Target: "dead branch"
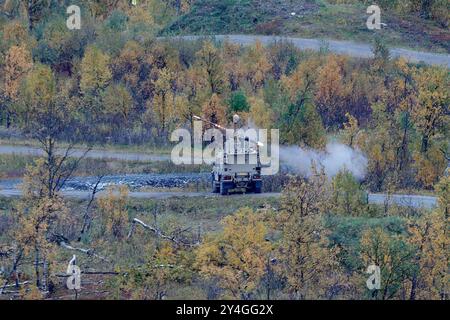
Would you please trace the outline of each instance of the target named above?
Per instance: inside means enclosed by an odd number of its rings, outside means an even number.
[[[83,217],[83,224],[78,241],[81,241],[83,234],[89,230],[91,222],[90,211],[92,205],[95,199],[95,197],[98,191],[98,187],[101,181],[104,176],[102,175],[100,176],[99,176],[92,190],[91,196]]]
[[[77,158],[73,164],[69,167],[65,173],[61,173],[58,177],[56,186],[58,186],[58,187],[57,191],[62,190],[61,189],[72,175],[77,168],[79,164],[93,148],[89,147],[84,152],[81,156]],[[65,154],[61,160],[58,166],[58,171],[60,170],[63,164],[67,158],[71,156],[70,152],[73,148],[73,144],[66,149],[66,150]]]
[[[21,282],[20,281],[19,286],[26,285],[31,283],[31,281],[23,281],[25,282]],[[9,288],[16,287],[16,284],[12,284],[14,285],[7,285],[3,287],[5,288]],[[2,292],[5,293],[5,291]],[[0,294],[2,293],[1,291]]]
[[[74,247],[63,241],[62,241],[58,244],[62,247],[69,250],[76,251],[80,252],[99,259],[106,262],[110,263],[111,261],[106,258],[95,253],[93,249],[86,249],[82,248]]]
[[[447,161],[450,161],[450,154],[448,154],[448,152],[442,148],[440,148],[440,150]]]
[[[81,271],[81,274],[90,275],[120,275],[121,273],[116,272],[112,271]],[[70,276],[70,274],[64,273],[58,273],[54,276],[61,278],[66,278]]]
[[[130,239],[134,232],[136,224],[137,225],[139,225],[143,227],[143,228],[152,232],[159,238],[173,242],[178,245],[188,246],[193,247],[191,246],[196,246],[199,244],[197,243],[187,243],[182,240],[175,237],[174,235],[170,236],[163,233],[158,229],[152,226],[148,225],[142,221],[136,218],[134,218],[132,222],[132,225],[128,234],[127,238]]]
[[[19,296],[19,291],[6,291],[2,290],[1,292],[0,290],[0,296],[1,294],[8,295],[13,295],[11,294]]]
[[[108,259],[95,253],[93,249],[88,249],[76,247],[71,246],[68,239],[63,235],[59,234],[52,233],[48,238],[47,240],[52,243],[56,243],[59,246],[72,251],[77,251],[99,259],[106,262],[110,263],[111,261]]]
[[[14,251],[12,248],[1,248],[0,246],[0,258],[6,258],[10,256]]]
[[[89,275],[110,275],[114,276],[121,275],[128,275],[128,272],[105,271],[88,270],[85,270],[80,272],[82,273],[80,274]],[[175,265],[169,264],[158,264],[160,265],[155,265],[152,267],[157,268],[165,268],[172,269],[176,267]],[[70,274],[64,273],[57,273],[53,275],[60,278],[66,278],[70,276]],[[143,266],[140,266],[135,269],[139,269],[138,270],[143,268]],[[149,275],[151,274],[146,274]]]

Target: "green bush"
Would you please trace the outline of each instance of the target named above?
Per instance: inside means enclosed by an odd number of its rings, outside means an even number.
[[[248,112],[250,108],[250,106],[247,100],[247,98],[245,94],[242,90],[240,90],[231,94],[229,101],[230,110],[233,112]]]

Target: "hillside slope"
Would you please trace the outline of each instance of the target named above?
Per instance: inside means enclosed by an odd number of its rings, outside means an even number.
[[[161,35],[212,34],[250,34],[275,35],[344,40],[352,40],[360,42],[371,42],[375,33],[367,29],[366,22],[369,15],[365,12],[368,6],[355,0],[353,4],[334,4],[330,1],[318,0],[264,0],[197,0],[193,5],[191,10],[162,31]],[[395,10],[382,10],[382,22],[388,25],[377,33],[384,38],[387,44],[424,50],[446,53],[450,53],[450,33],[448,27],[432,19],[425,19],[416,14],[401,14]]]

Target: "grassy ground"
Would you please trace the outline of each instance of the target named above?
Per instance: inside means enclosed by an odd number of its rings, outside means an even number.
[[[171,153],[172,148],[168,146],[167,147],[150,145],[139,145],[117,144],[96,144],[88,146],[84,144],[77,144],[75,148],[85,149],[89,147],[96,150],[102,151],[135,152],[162,155]],[[14,138],[10,139],[6,138],[0,138],[0,145],[22,146],[33,147],[40,147],[39,142],[31,139],[18,139]],[[62,148],[69,146],[67,143],[59,143],[57,147]]]
[[[210,165],[175,165],[170,160],[164,161],[145,162],[139,161],[125,161],[109,159],[92,159],[88,158],[82,160],[79,165],[73,176],[88,176],[111,175],[140,174],[158,174],[181,173],[208,173],[212,170]],[[37,157],[13,154],[11,155],[0,155],[0,179],[18,179],[23,177],[27,165],[33,164]],[[166,192],[210,192],[210,182],[202,180],[196,183],[192,183],[188,184],[182,188],[153,188],[149,187],[139,189],[139,191],[144,191],[157,192],[161,191]],[[275,176],[264,177],[264,192],[280,192],[284,184],[288,182],[288,177],[285,173],[281,173]],[[423,195],[434,196],[435,192],[432,190],[405,189],[395,191],[396,194]]]
[[[154,200],[130,199],[127,206],[129,221],[137,217],[146,223],[158,226],[163,232],[170,233],[180,227],[194,234],[200,233],[202,237],[209,233],[219,231],[222,227],[220,220],[224,217],[235,212],[242,207],[250,207],[256,210],[265,206],[278,207],[278,199],[222,198],[199,197],[195,198],[185,198],[181,197],[164,200]],[[96,212],[91,230],[88,236],[83,238],[82,243],[70,242],[73,246],[94,248],[97,254],[104,256],[113,261],[113,263],[122,267],[142,264],[142,259],[151,253],[151,243],[156,240],[153,234],[138,228],[132,240],[122,241],[105,237],[102,233],[103,225]],[[96,299],[111,298],[113,294],[108,282],[115,276],[83,276],[83,289],[78,298],[83,299]],[[207,299],[206,284],[195,277],[191,283],[172,283],[167,291],[168,299]],[[12,213],[14,214],[13,208],[17,205],[16,200],[0,197],[0,245],[10,243],[7,231],[11,229],[13,225]],[[87,255],[77,254],[77,263],[82,269],[99,270],[114,270],[112,264],[88,257]],[[77,226],[73,230],[79,230],[79,224],[86,205],[86,201],[75,201],[69,200],[68,205]],[[58,267],[53,272],[64,273],[67,262],[71,259],[73,252],[59,248],[56,258]],[[56,286],[56,291],[52,299],[73,299],[73,294],[65,288],[65,278],[60,278]],[[32,269],[22,266],[28,274],[32,274]],[[0,299],[7,299],[9,296],[3,295]],[[0,267],[3,262],[0,256]],[[68,236],[73,240],[73,235]]]
[[[136,199],[131,200],[129,207],[129,213],[131,217],[142,217],[150,221],[153,217],[152,214],[155,210],[161,214],[161,223],[166,224],[175,219],[178,224],[195,228],[201,225],[202,232],[213,232],[221,229],[219,222],[222,218],[233,213],[243,207],[249,207],[256,210],[265,206],[279,208],[279,198],[263,198],[229,197],[180,197],[163,200],[156,200],[150,199],[146,200]]]
[[[211,167],[206,165],[174,165],[170,160],[164,161],[145,162],[139,161],[123,161],[107,159],[102,160],[86,158],[80,162],[73,176],[86,176],[109,175],[132,174],[148,174],[153,173],[157,174],[172,173],[189,173],[210,172]],[[37,157],[13,154],[11,155],[0,155],[0,179],[4,179],[21,178],[25,172],[27,165],[33,164]]]
[[[201,225],[203,232],[213,232],[218,230],[222,227],[218,222],[225,216],[232,214],[240,208],[245,207],[249,207],[256,210],[264,207],[279,208],[279,198],[215,197],[176,197],[162,200],[152,199],[129,199],[127,207],[130,222],[134,218],[138,218],[148,223],[153,223],[156,212],[158,226],[163,229],[169,230],[171,224],[181,225],[187,227],[196,228]],[[14,207],[16,207],[18,199],[10,198],[5,198],[0,196],[0,231],[4,231],[11,226],[7,222],[10,218]],[[70,208],[76,220],[82,217],[87,201],[83,200],[67,200],[68,207]],[[0,241],[4,233],[0,232]],[[83,241],[90,241],[95,239],[86,239]],[[95,226],[94,224],[93,234],[95,235]]]
[[[33,159],[34,158],[20,155],[0,155],[0,179],[18,178],[23,176],[26,166],[33,163]]]
[[[202,238],[208,234],[220,231],[222,227],[220,221],[226,216],[232,214],[241,207],[249,207],[255,210],[263,208],[272,208],[277,211],[280,207],[280,198],[214,198],[208,197],[186,198],[181,197],[164,200],[142,199],[130,199],[127,206],[128,220],[138,218],[146,223],[157,226],[164,232],[169,234],[180,228],[194,234],[200,233]],[[94,206],[94,221],[89,235],[83,238],[82,243],[70,242],[73,246],[94,248],[96,253],[110,259],[112,263],[107,263],[82,254],[77,254],[77,263],[84,270],[111,270],[114,265],[123,267],[143,264],[143,258],[151,254],[152,250],[150,244],[156,240],[152,233],[144,232],[141,228],[137,229],[132,239],[124,241],[110,238],[102,233],[103,226]],[[363,231],[369,228],[381,227],[392,234],[401,234],[405,232],[406,228],[405,220],[401,217],[401,212],[391,216],[384,216],[379,208],[374,216],[354,217],[331,215],[327,217],[324,222],[331,232],[329,237],[331,242],[339,245],[345,249],[340,259],[343,266],[351,270],[359,269],[359,240]],[[172,282],[166,289],[167,299],[206,299],[208,295],[208,283],[198,276],[194,276],[190,282]],[[78,299],[101,299],[114,297],[114,287],[109,284],[116,276],[92,276],[84,275],[83,280],[83,289],[80,293]],[[13,221],[12,216],[16,200],[0,198],[0,244],[10,244],[7,231],[12,228]],[[73,231],[79,230],[79,224],[87,201],[67,201],[76,226]],[[64,273],[67,262],[71,259],[73,252],[60,248],[54,258],[57,262],[53,271]],[[65,278],[61,278],[56,284],[56,290],[51,299],[73,299],[73,294],[65,288]],[[22,266],[23,270],[32,275],[33,270]],[[274,291],[274,298],[286,298]],[[75,234],[67,234],[72,240]]]
[[[275,35],[343,40],[351,40],[368,43],[373,42],[374,32],[367,29],[366,22],[369,15],[365,12],[368,5],[360,4],[331,4],[324,0],[295,0],[291,1],[277,0],[258,1],[254,0],[198,0],[190,12],[180,18],[161,33],[165,35],[182,34],[252,34]],[[385,28],[378,32],[385,40],[388,45],[413,48],[430,51],[446,53],[450,52],[450,30],[444,28],[437,23],[412,16],[401,16],[393,12],[384,10],[381,15],[382,22],[388,24]],[[295,11],[295,16],[290,14]]]
[[[103,151],[134,152],[139,152],[151,154],[171,154],[172,146],[156,146],[152,144],[145,144],[133,145],[112,143],[110,144],[98,144],[90,145],[90,147],[96,150]],[[41,147],[38,141],[27,137],[22,134],[18,129],[14,128],[8,128],[8,129],[4,126],[0,125],[0,145],[22,146],[35,147]],[[68,144],[63,142],[59,142],[57,147],[63,148],[68,146]],[[82,144],[78,144],[74,147],[79,148],[86,148],[89,146]]]

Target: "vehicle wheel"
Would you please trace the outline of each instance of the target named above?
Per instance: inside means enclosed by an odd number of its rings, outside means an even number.
[[[212,193],[219,193],[220,191],[220,186],[217,186],[216,182],[213,180],[212,183]]]
[[[222,182],[220,185],[220,194],[223,195],[228,195],[229,191],[229,189],[227,185],[228,184],[226,184]]]

